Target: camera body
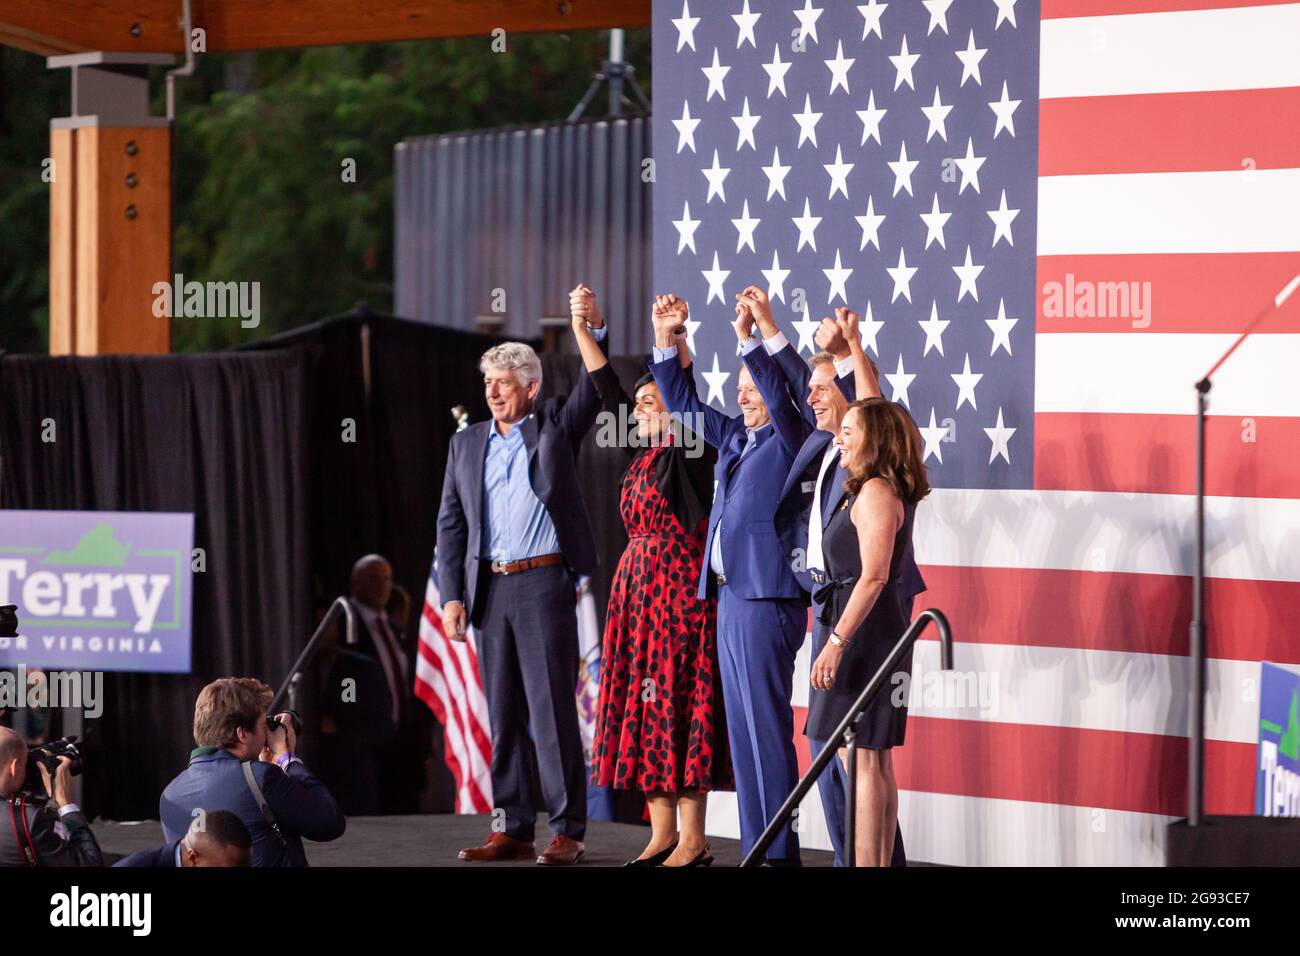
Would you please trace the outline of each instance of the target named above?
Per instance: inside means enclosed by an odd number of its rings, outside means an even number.
[[[301,735],[303,731],[303,725],[300,717],[294,710],[288,710],[281,713],[288,713],[290,717],[293,730],[295,735]],[[282,723],[277,715],[267,715],[267,721],[268,729],[272,731],[279,729]]]
[[[16,613],[17,609],[17,605],[5,605],[0,607],[0,638],[8,638],[17,636],[18,619]]]
[[[69,736],[41,745],[30,747],[28,751],[26,780],[23,789],[24,793],[37,796],[52,796],[44,793],[44,785],[39,767],[44,764],[52,779],[57,770],[60,758],[66,757],[70,760],[69,773],[75,776],[82,772],[84,758],[75,736]]]

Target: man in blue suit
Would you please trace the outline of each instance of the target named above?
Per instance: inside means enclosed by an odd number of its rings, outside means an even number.
[[[874,365],[872,386],[860,397],[856,393],[849,350],[834,319],[824,318],[815,338],[820,350],[806,364],[790,346],[773,319],[766,291],[751,285],[736,297],[752,314],[784,380],[779,382],[765,375],[755,381],[771,403],[786,390],[812,429],[796,457],[783,487],[776,511],[776,526],[786,553],[797,557],[795,572],[803,588],[813,594],[825,579],[820,536],[843,493],[845,470],[839,467],[839,449],[834,441],[846,410],[855,399],[880,396]],[[844,835],[846,774],[840,760],[833,760],[817,781],[837,866],[845,865]],[[831,628],[819,621],[821,608],[814,598],[811,659],[815,661],[828,639]],[[906,611],[910,618],[913,597],[926,588],[914,561],[908,571],[911,583]],[[906,861],[900,828],[895,837],[893,865],[904,866]],[[810,755],[814,761],[827,742],[809,738]],[[848,316],[849,310],[841,307],[836,312]]]
[[[491,729],[493,800],[502,824],[482,845],[460,851],[459,859],[484,862],[534,859],[542,865],[571,865],[583,860],[586,819],[586,772],[575,694],[579,663],[576,611],[576,576],[593,574],[596,566],[595,543],[581,493],[576,458],[583,438],[594,423],[601,403],[588,375],[581,374],[569,396],[539,401],[542,367],[531,346],[511,342],[489,349],[480,364],[492,420],[472,425],[452,437],[438,518],[437,567],[444,633],[451,640],[464,640],[467,626],[474,625]],[[535,815],[544,800],[553,837],[540,855],[534,852]],[[603,318],[597,312],[587,315],[588,326],[606,349]],[[535,792],[534,774],[540,776],[541,800]]]
[[[280,727],[271,729],[265,713],[274,693],[266,684],[251,678],[222,678],[207,685],[200,693],[195,706],[194,739],[198,747],[192,752],[189,766],[168,784],[160,798],[159,811],[165,838],[172,845],[188,832],[196,816],[226,809],[238,816],[252,836],[252,865],[256,867],[303,867],[308,865],[302,839],[325,843],[343,835],[347,820],[325,785],[308,770],[296,753],[296,737],[288,714],[280,714]]]
[[[233,812],[222,810],[216,810],[196,817],[183,838],[156,848],[138,851],[123,858],[112,866],[123,868],[232,867],[248,867],[251,862],[252,837],[248,830]]]
[[[792,442],[787,436],[806,427],[788,400],[769,409],[753,382],[761,375],[780,376],[752,330],[752,319],[737,322],[744,364],[738,378],[737,402],[743,414],[732,418],[700,401],[678,363],[673,331],[687,320],[686,302],[665,295],[656,301],[654,362],[649,366],[665,403],[672,412],[690,416],[692,427],[717,449],[716,487],[698,588],[699,597],[718,596],[717,643],[729,739],[740,814],[742,851],[747,854],[798,781],[790,701],[795,657],[804,639],[806,614],[799,585],[783,552],[772,520],[781,486],[804,437]],[[798,834],[784,827],[766,853],[768,865],[799,865]],[[773,417],[783,418],[782,429],[773,428]]]

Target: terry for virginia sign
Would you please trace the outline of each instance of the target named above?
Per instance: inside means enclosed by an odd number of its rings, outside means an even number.
[[[0,638],[0,667],[25,666],[74,670],[190,672],[191,631],[193,515],[171,513],[0,511],[0,604],[18,605],[19,626],[17,638]]]
[[[1300,817],[1300,670],[1292,666],[1261,662],[1260,726],[1256,771],[1256,815]]]

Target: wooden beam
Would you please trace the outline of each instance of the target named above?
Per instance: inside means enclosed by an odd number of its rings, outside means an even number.
[[[206,52],[376,42],[490,34],[501,27],[507,34],[649,26],[652,0],[364,0],[354,3],[337,0],[192,0],[192,26],[205,30]],[[0,42],[44,55],[102,50],[182,53],[184,48],[180,25],[182,0],[0,0]]]
[[[170,319],[153,316],[154,282],[170,282],[170,131],[166,128],[114,128],[90,127],[51,130],[51,149],[55,173],[51,194],[50,273],[50,354],[163,354],[170,350]]]
[[[51,153],[53,178],[50,184],[49,302],[50,355],[75,355],[75,329],[76,253],[75,234],[76,185],[77,181],[75,155],[76,129],[53,129],[51,133]]]

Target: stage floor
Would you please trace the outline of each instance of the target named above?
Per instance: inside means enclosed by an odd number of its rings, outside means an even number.
[[[349,817],[346,834],[338,840],[321,844],[305,841],[306,850],[310,865],[322,867],[353,866],[410,867],[431,866],[488,866],[461,862],[455,857],[461,848],[481,844],[491,829],[491,815],[436,815]],[[618,866],[641,853],[650,832],[645,826],[592,821],[587,829],[585,866]],[[164,843],[160,824],[155,820],[136,823],[97,822],[92,827],[109,863],[137,850],[158,846]],[[709,837],[717,865],[736,866],[741,860],[739,841]],[[833,856],[828,851],[804,850],[801,857],[806,866],[832,866]],[[542,834],[549,838],[545,817],[538,818],[539,851],[543,847]],[[489,866],[537,866],[532,861]]]

